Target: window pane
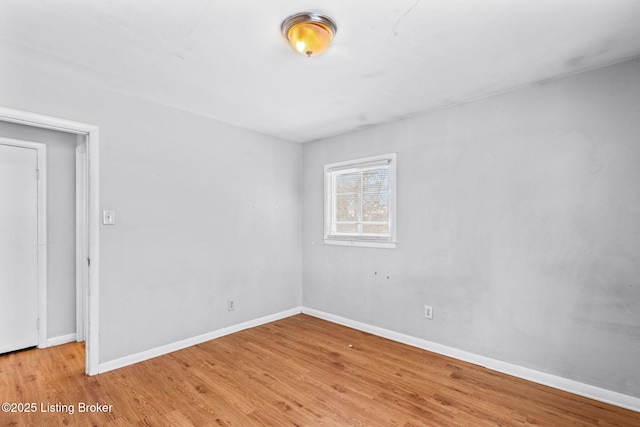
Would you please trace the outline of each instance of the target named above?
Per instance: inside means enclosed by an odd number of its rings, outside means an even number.
[[[387,207],[379,205],[380,204],[371,203],[369,204],[363,204],[363,221],[384,222],[388,221],[388,211]]]
[[[360,204],[360,194],[336,194],[335,220],[338,222],[345,221],[357,221],[359,216]]]
[[[383,222],[388,221],[389,206],[388,193],[388,189],[389,181],[387,168],[382,168],[363,172],[363,205],[362,209],[363,213],[363,221],[370,221]]]
[[[359,172],[353,172],[355,173],[341,174],[337,174],[335,182],[336,182],[336,193],[360,193],[360,188],[361,178]]]
[[[358,224],[336,224],[336,232],[339,233],[345,233],[356,234],[358,231]]]
[[[384,235],[388,234],[389,231],[388,224],[363,224],[363,233],[366,234],[375,234]]]
[[[364,171],[363,174],[364,192],[368,192],[370,191],[374,192],[385,191],[388,189],[388,168],[384,167],[386,168],[375,169]]]

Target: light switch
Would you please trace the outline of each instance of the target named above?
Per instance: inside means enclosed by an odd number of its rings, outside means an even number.
[[[115,211],[113,210],[103,210],[103,224],[106,225],[115,225]]]

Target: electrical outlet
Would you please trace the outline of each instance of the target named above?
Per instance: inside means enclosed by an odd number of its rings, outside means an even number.
[[[424,317],[431,320],[433,319],[433,310],[432,306],[426,305],[424,307]]]
[[[235,301],[232,299],[228,299],[228,302],[227,307],[228,311],[233,311],[235,308]]]

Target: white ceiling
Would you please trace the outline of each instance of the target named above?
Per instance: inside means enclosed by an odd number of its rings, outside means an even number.
[[[559,76],[604,65],[640,55],[640,0],[210,0],[0,0],[0,59],[24,62],[114,90],[292,141],[304,142],[342,133]],[[320,57],[307,58],[294,52],[280,33],[280,24],[289,14],[312,10],[325,12],[339,25],[332,47]]]

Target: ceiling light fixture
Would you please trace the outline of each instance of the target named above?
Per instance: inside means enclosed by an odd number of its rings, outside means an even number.
[[[293,15],[284,20],[281,26],[282,33],[286,37],[293,48],[300,53],[309,57],[321,54],[329,45],[338,28],[334,21],[328,17],[317,13],[309,12],[304,12]]]

